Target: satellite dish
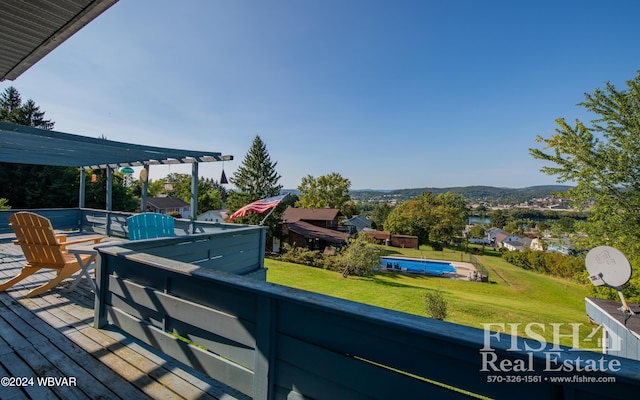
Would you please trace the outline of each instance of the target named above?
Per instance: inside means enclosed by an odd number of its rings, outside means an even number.
[[[616,289],[622,303],[620,310],[630,315],[635,314],[629,307],[623,294],[621,287],[628,282],[631,276],[632,272],[631,264],[624,254],[615,248],[607,246],[598,246],[589,251],[586,257],[585,262],[589,277],[593,285],[598,286],[606,286]]]
[[[593,285],[598,286],[606,286],[614,288],[618,288],[627,283],[631,277],[632,271],[630,263],[624,254],[620,251],[612,247],[606,246],[598,246],[588,252],[585,262],[589,277]]]

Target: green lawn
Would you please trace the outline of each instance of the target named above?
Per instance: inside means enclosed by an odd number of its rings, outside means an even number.
[[[343,278],[341,273],[269,259],[265,263],[268,269],[267,280],[274,283],[414,314],[426,316],[423,295],[428,290],[442,289],[448,303],[448,321],[455,323],[481,328],[483,323],[521,323],[520,336],[525,336],[524,325],[533,322],[543,324],[545,329],[535,327],[535,332],[545,337],[549,342],[553,341],[552,323],[562,323],[561,334],[571,334],[569,323],[582,323],[580,335],[583,340],[591,331],[594,326],[589,324],[585,310],[584,299],[589,289],[584,285],[567,280],[542,275],[516,267],[495,256],[477,257],[490,271],[490,283],[484,283],[427,276],[406,275],[391,273],[379,273],[369,278],[355,277]],[[446,249],[442,252],[433,252],[425,248],[421,250],[392,249],[397,255],[461,261],[461,253]],[[580,341],[580,348],[595,347],[591,342],[584,343]],[[562,344],[571,345],[571,338],[561,339]]]

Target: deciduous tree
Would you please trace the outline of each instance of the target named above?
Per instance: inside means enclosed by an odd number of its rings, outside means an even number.
[[[502,210],[498,209],[497,210],[493,210],[489,215],[490,223],[493,227],[496,227],[501,229],[504,228],[507,223],[507,217]]]
[[[299,192],[299,199],[295,206],[303,208],[333,208],[340,209],[345,216],[350,217],[353,215],[354,205],[349,194],[351,183],[349,179],[342,177],[339,173],[334,172],[316,178],[310,175],[304,176],[298,188]]]
[[[336,256],[336,264],[341,266],[343,273],[343,277],[348,277],[349,275],[364,276],[372,275],[374,270],[380,264],[380,251],[377,247],[370,243],[368,235],[364,232],[361,232],[350,239],[349,245]]]
[[[485,225],[481,224],[475,224],[470,228],[469,235],[471,238],[480,239],[485,237],[486,236],[485,229]]]
[[[577,244],[590,248],[599,245],[610,245],[619,249],[629,257],[634,265],[640,261],[640,70],[635,78],[626,82],[627,90],[617,90],[613,84],[606,82],[604,89],[597,89],[591,94],[585,93],[585,101],[578,104],[596,116],[589,125],[577,119],[573,125],[560,118],[556,120],[558,126],[554,134],[547,138],[537,136],[537,141],[545,146],[541,149],[535,148],[530,149],[531,156],[551,164],[542,168],[542,172],[556,177],[558,181],[574,183],[575,187],[568,190],[568,196],[578,205],[584,207],[592,206],[586,223],[576,223],[575,229],[588,234]],[[640,276],[635,272],[628,292],[636,301],[640,301]]]
[[[386,230],[394,233],[418,236],[420,243],[435,242],[447,242],[460,235],[466,223],[468,212],[465,207],[464,197],[449,192],[435,196],[430,192],[424,192],[418,197],[405,201],[394,208],[385,222],[384,226]]]
[[[388,203],[383,203],[381,204],[377,204],[370,214],[370,216],[375,228],[382,231],[384,224],[385,220],[386,220],[391,212],[391,208]]]

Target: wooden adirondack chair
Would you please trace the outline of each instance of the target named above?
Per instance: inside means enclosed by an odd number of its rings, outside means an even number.
[[[168,215],[159,213],[141,213],[127,218],[128,237],[130,240],[153,239],[151,238],[171,237],[175,236],[175,227],[174,218]]]
[[[28,292],[27,297],[38,295],[43,293],[80,270],[80,266],[76,256],[65,252],[65,247],[72,244],[92,241],[97,244],[103,237],[90,237],[71,241],[67,241],[65,235],[56,235],[49,219],[30,212],[16,212],[8,218],[17,239],[13,242],[21,246],[27,262],[19,274],[0,285],[0,292],[4,291],[41,269],[45,268],[57,270],[57,276],[48,282]],[[89,259],[90,255],[80,257],[85,262]]]

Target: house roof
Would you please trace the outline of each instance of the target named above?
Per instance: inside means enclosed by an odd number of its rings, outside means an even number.
[[[507,232],[503,231],[495,235],[495,239],[496,243],[500,243],[507,238],[515,235],[513,235]]]
[[[289,207],[284,212],[282,216],[283,222],[288,223],[302,221],[332,221],[342,214],[339,209],[323,208],[297,208]]]
[[[0,16],[0,74],[0,81],[15,79],[74,34],[118,1],[116,0],[75,0],[57,1],[23,0],[21,1],[3,1]]]
[[[533,241],[533,239],[528,237],[521,237],[519,240],[524,246],[529,247],[530,247]]]
[[[636,334],[636,336],[640,337],[640,305],[628,303],[628,305],[635,314],[631,317],[621,309],[622,302],[615,300],[609,300],[587,297],[586,301],[590,302],[597,306],[612,319],[617,321],[622,325]],[[600,323],[603,321],[598,321],[596,322]]]
[[[361,231],[366,228],[370,228],[371,226],[371,221],[365,217],[364,217],[360,215],[355,215],[351,218],[347,219],[341,223],[345,225],[350,225],[355,226],[358,231]]]
[[[297,233],[306,238],[317,239],[323,240],[331,243],[340,244],[347,242],[349,236],[347,233],[324,228],[313,225],[303,221],[297,221],[299,222],[288,223],[287,226],[290,231]]]
[[[379,231],[369,228],[364,229],[364,230],[369,236],[379,240],[384,240],[391,239],[391,233],[387,231]]]
[[[207,152],[199,150],[184,150],[132,144],[104,139],[88,137],[18,125],[4,122],[0,122],[0,162],[46,165],[84,167],[95,169],[109,167],[113,168],[160,164],[169,164],[232,160],[234,156],[224,156],[218,152]]]
[[[197,217],[200,219],[210,215],[215,216],[223,220],[226,220],[228,216],[228,211],[226,210],[209,210],[201,214]]]
[[[149,198],[147,201],[148,204],[158,209],[180,208],[189,207],[190,204],[181,199],[167,196],[168,197],[157,197]]]

